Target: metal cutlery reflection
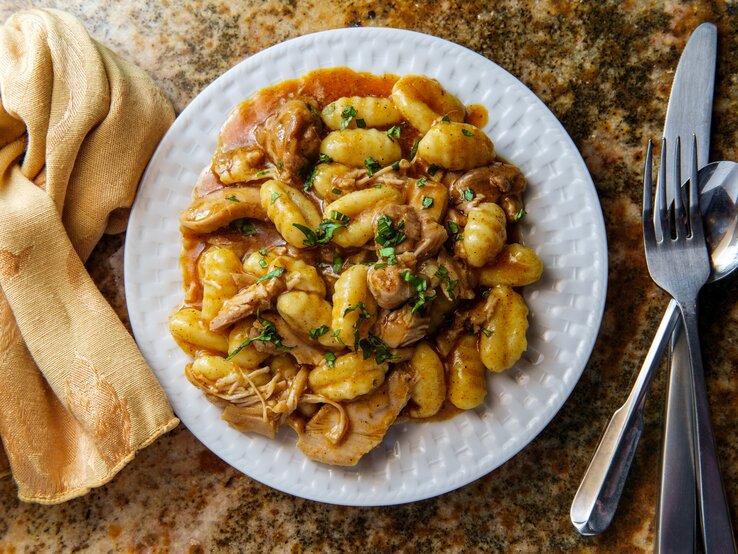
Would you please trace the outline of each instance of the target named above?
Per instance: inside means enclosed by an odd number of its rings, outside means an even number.
[[[689,192],[685,204],[681,188],[681,151],[678,137],[675,152],[674,173],[666,180],[666,138],[662,144],[662,151],[659,182],[656,192],[656,209],[654,210],[652,195],[652,145],[649,141],[644,174],[643,228],[646,257],[652,279],[675,299],[681,313],[691,365],[690,377],[694,388],[694,450],[701,525],[706,552],[736,552],[728,508],[720,475],[716,449],[710,418],[699,342],[697,316],[697,298],[710,273],[707,245],[704,238],[697,183],[697,140],[694,136]],[[667,208],[667,186],[674,200],[672,209]]]

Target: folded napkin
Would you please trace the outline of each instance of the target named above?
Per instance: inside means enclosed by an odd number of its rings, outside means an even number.
[[[141,71],[92,39],[77,18],[56,10],[33,10],[13,14],[0,29],[0,331],[0,435],[8,460],[1,459],[12,472],[22,500],[53,504],[78,496],[110,480],[141,449],[178,423],[162,390],[128,332],[93,283],[82,264],[104,232],[122,232],[142,171],[174,116],[171,105],[152,81]]]

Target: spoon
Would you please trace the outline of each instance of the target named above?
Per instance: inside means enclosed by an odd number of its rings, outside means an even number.
[[[609,526],[617,507],[644,424],[643,411],[645,400],[668,341],[679,321],[679,312],[676,302],[671,299],[627,400],[614,414],[607,426],[571,506],[570,515],[572,523],[581,534],[586,536],[599,534]],[[710,252],[711,272],[708,283],[727,277],[738,267],[738,163],[723,161],[709,164],[699,170],[698,179],[704,230]]]

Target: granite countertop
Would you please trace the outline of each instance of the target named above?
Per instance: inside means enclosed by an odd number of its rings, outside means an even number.
[[[0,551],[110,551],[343,552],[650,551],[653,545],[664,382],[659,374],[646,409],[645,431],[615,520],[607,533],[595,538],[580,538],[569,522],[569,506],[607,420],[624,399],[647,349],[668,298],[647,277],[639,220],[643,155],[648,138],[660,138],[674,68],[691,30],[704,20],[717,23],[720,43],[711,158],[738,160],[738,5],[722,1],[646,1],[504,0],[497,2],[410,2],[250,0],[238,4],[219,0],[187,2],[100,1],[33,2],[65,9],[81,18],[95,38],[148,71],[180,112],[207,84],[242,59],[283,40],[314,31],[349,26],[390,26],[425,32],[462,44],[498,63],[532,89],[558,117],[580,150],[593,177],[604,213],[609,247],[609,287],[604,318],[592,357],[572,395],[554,420],[528,447],[492,473],[456,491],[425,501],[393,507],[351,508],[319,504],[280,493],[246,477],[214,456],[182,426],[141,452],[110,484],[58,507],[19,503],[13,481],[0,479]],[[702,295],[701,333],[713,419],[730,505],[738,515],[738,380],[730,374],[738,364],[738,278],[709,286]],[[122,279],[123,236],[105,237],[87,264],[91,274],[123,319],[127,321]],[[0,7],[0,21],[28,4],[23,0],[5,0]]]

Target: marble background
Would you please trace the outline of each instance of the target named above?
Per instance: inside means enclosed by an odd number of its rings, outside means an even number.
[[[391,26],[429,33],[465,45],[501,65],[532,89],[560,119],[583,155],[597,188],[607,227],[610,260],[607,305],[597,343],[579,384],[557,417],[524,451],[489,475],[450,494],[409,505],[380,508],[351,508],[330,506],[290,497],[249,479],[215,457],[181,426],[139,454],[111,483],[79,499],[52,507],[19,503],[12,480],[0,480],[0,551],[354,552],[559,552],[563,551],[636,552],[652,550],[662,416],[664,377],[659,374],[646,409],[646,428],[615,520],[605,535],[582,539],[569,523],[569,506],[608,418],[624,400],[668,299],[647,277],[640,229],[641,173],[646,140],[660,138],[673,73],[690,31],[705,20],[718,24],[719,58],[715,98],[711,159],[738,159],[738,3],[725,1],[565,0],[442,1],[438,2],[331,0],[319,2],[295,0],[117,2],[35,1],[33,5],[65,9],[81,18],[95,38],[148,71],[180,111],[211,81],[245,57],[288,38],[324,29],[352,26]],[[731,375],[738,364],[738,279],[709,286],[702,294],[701,335],[714,423],[727,491],[735,522],[738,503],[738,380]],[[122,319],[127,320],[122,279],[123,236],[104,238],[87,267]],[[4,0],[0,5],[0,21],[32,3]]]

